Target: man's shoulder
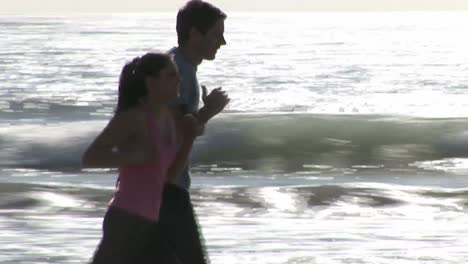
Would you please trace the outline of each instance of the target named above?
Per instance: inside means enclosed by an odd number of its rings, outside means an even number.
[[[173,47],[167,51],[166,54],[172,55],[175,56],[177,52],[178,48],[179,47]]]
[[[188,61],[179,48],[180,47],[174,47],[168,51],[167,54],[173,56],[174,61],[176,64],[180,72],[181,72],[185,75],[188,74],[195,75],[196,70],[195,69],[192,64]]]
[[[171,55],[176,63],[179,67],[182,65],[186,66],[187,63],[183,57],[178,47],[174,47],[167,51],[167,54]]]

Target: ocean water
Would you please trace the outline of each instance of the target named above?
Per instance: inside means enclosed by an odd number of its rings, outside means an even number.
[[[199,68],[199,81],[210,89],[221,86],[230,94],[231,102],[225,111],[211,122],[204,136],[197,139],[192,160],[194,179],[191,191],[212,263],[317,263],[321,264],[392,263],[468,263],[468,38],[466,32],[468,12],[410,13],[233,13],[225,20],[227,45],[221,48],[215,61],[203,63]],[[83,151],[111,117],[115,105],[118,75],[125,62],[148,51],[164,51],[176,45],[175,14],[115,14],[27,16],[0,16],[0,263],[87,263],[101,237],[102,218],[115,186],[116,170],[82,170],[79,160]]]

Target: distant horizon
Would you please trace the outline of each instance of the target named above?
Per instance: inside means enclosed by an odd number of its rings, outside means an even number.
[[[466,10],[404,10],[384,11],[380,10],[352,11],[319,11],[315,10],[307,11],[225,11],[229,14],[306,14],[310,13],[333,14],[347,14],[368,14],[389,13],[387,14],[396,13],[409,13],[456,13],[468,13],[468,9]],[[81,11],[73,12],[58,12],[60,11],[52,12],[36,12],[8,13],[0,11],[0,16],[20,16],[56,16],[65,15],[76,16],[83,15],[81,16],[104,15],[143,15],[154,14],[175,15],[177,11],[108,11],[101,11],[85,12]]]
[[[264,13],[287,12],[376,12],[399,12],[464,11],[468,11],[468,1],[464,0],[409,0],[405,1],[389,0],[329,0],[325,2],[318,0],[290,0],[286,1],[274,0],[213,0],[209,2],[217,6],[227,13],[246,13],[259,12]],[[174,0],[170,1],[160,0],[81,0],[77,2],[70,0],[17,0],[13,1],[5,0],[0,0],[1,9],[0,14],[4,15],[53,14],[117,13],[164,13],[169,12],[174,14],[187,0]]]

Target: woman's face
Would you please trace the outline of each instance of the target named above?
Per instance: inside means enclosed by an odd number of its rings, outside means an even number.
[[[165,104],[173,102],[177,98],[179,94],[179,90],[180,78],[178,71],[173,61],[171,60],[166,67],[163,68],[159,73],[158,77],[147,77],[147,83],[149,99],[154,103]]]

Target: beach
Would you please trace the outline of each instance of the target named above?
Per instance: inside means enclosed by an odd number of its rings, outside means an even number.
[[[464,263],[468,261],[468,76],[468,38],[464,37],[468,16],[462,12],[403,12],[369,13],[233,13],[226,21],[226,46],[221,48],[215,61],[205,62],[198,69],[199,82],[211,89],[220,86],[229,93],[231,101],[225,111],[208,125],[204,134],[195,143],[191,162],[193,179],[191,194],[212,263],[316,263],[320,264],[393,263]],[[111,117],[115,108],[118,77],[124,63],[149,51],[166,51],[176,45],[175,14],[155,13],[151,14],[117,14],[18,16],[0,16],[0,31],[4,37],[0,46],[0,232],[0,263],[85,263],[90,260],[102,234],[102,219],[115,188],[117,171],[112,169],[83,169],[80,162],[82,153]]]

